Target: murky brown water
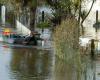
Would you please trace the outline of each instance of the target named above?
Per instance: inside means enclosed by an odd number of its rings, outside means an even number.
[[[0,80],[53,80],[51,79],[53,75],[53,55],[50,51],[44,50],[39,50],[32,48],[10,48],[1,44],[0,47],[0,52],[1,50],[0,55]]]
[[[3,44],[0,44],[0,52],[1,50],[0,55],[0,80],[77,80],[75,79],[74,79],[76,75],[76,74],[73,67],[71,66],[67,66],[67,64],[63,61],[59,59],[56,56],[56,60],[54,54],[54,53],[49,50],[42,50],[34,48],[24,48],[20,47],[22,48],[16,47],[18,48],[9,47]],[[87,64],[87,68],[86,71],[87,69],[86,75],[87,80],[93,80],[93,68],[91,62],[88,66]],[[83,80],[85,80],[84,78]]]

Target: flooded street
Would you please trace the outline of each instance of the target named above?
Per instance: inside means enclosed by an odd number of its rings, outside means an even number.
[[[63,60],[55,58],[55,54],[50,50],[48,49],[44,50],[40,48],[32,48],[32,47],[30,48],[22,46],[16,47],[12,46],[12,47],[6,44],[0,43],[0,65],[1,63],[0,68],[0,80],[77,80],[73,78],[77,75],[76,74],[74,70],[76,70],[71,66],[67,66],[66,62],[63,61]],[[99,80],[99,79],[99,75],[98,74],[100,73],[99,70],[100,68],[97,68],[100,66],[95,66],[99,64],[98,63],[94,61],[91,60],[90,55],[84,58],[83,63],[82,65],[85,65],[83,74],[82,77],[83,77],[82,80],[94,80],[94,79],[96,75],[97,78],[95,80]],[[85,62],[87,62],[86,65],[85,64]],[[99,72],[95,72],[96,71],[97,71]],[[88,37],[87,35],[86,37]]]
[[[0,52],[1,50],[0,55],[0,80],[53,80],[51,79],[53,75],[52,76],[53,72],[53,53],[49,52],[51,51],[43,50],[39,50],[32,48],[11,48],[5,45],[1,44],[0,45]]]
[[[73,65],[70,60],[69,63],[71,63],[67,65],[66,62],[60,59],[58,59],[52,51],[48,49],[44,50],[40,48],[34,48],[32,47],[30,48],[22,46],[17,47],[13,46],[12,47],[8,45],[1,43],[0,44],[0,65],[0,80],[78,80],[76,79],[78,78],[74,79],[77,75],[77,70],[76,72]],[[94,61],[90,58],[90,53],[88,56],[86,55],[83,60],[82,63],[82,68],[84,69],[81,76],[82,78],[82,80],[99,80],[100,78],[100,60]],[[82,38],[96,39],[100,39],[100,30],[97,31],[99,32],[95,32],[95,29],[93,27],[93,23],[95,22],[91,22],[89,19],[86,23],[90,25],[85,25],[84,30],[84,35],[82,35]],[[46,44],[47,46],[48,41],[46,41],[42,44],[47,47]],[[96,48],[98,48],[100,51],[100,42],[99,42]],[[42,35],[43,38],[43,36],[45,37],[47,35]],[[91,25],[89,24],[92,23]]]

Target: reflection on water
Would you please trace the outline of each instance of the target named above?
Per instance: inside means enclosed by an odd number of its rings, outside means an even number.
[[[11,56],[11,49],[1,47],[1,43],[0,45],[0,80],[10,80],[9,76],[9,72],[10,68],[9,70],[9,64]]]
[[[54,71],[55,75],[55,80],[76,80],[75,77],[75,73],[76,75],[75,70],[72,64],[66,64],[66,62],[60,59],[59,60],[56,56],[56,60],[55,63],[56,61],[55,66],[55,73]],[[70,60],[69,62],[71,63]]]
[[[0,57],[0,80],[78,80],[75,77],[76,75],[74,66],[72,65],[73,63],[71,65],[67,65],[66,62],[65,62],[61,60],[56,57],[56,62],[55,59],[54,54],[50,51],[45,50],[44,52],[44,50],[40,50],[32,48],[31,50],[31,48],[27,49],[23,48],[16,48],[12,49],[12,48],[5,47],[0,44],[0,52],[1,50]],[[84,80],[93,80],[93,78],[94,72],[93,74],[94,65],[93,67],[94,63],[89,59],[91,58],[86,57],[86,59],[83,59],[84,64],[86,62],[88,63],[85,68],[84,66],[83,66],[85,70],[84,69],[83,76],[85,78],[87,79],[81,79]]]
[[[0,51],[3,51],[0,54],[0,80],[53,80],[51,79],[52,75],[52,53],[49,51],[40,50],[34,49],[27,49],[21,48],[21,49],[19,48],[15,49],[5,48],[1,46],[0,47]]]
[[[50,75],[51,77],[50,71],[51,73],[50,69],[51,71],[50,67],[51,69],[51,59],[50,55],[48,51],[41,51],[34,49],[13,49],[12,52],[13,50],[12,58],[10,63],[12,72],[13,72],[12,74],[14,79],[21,80],[34,80],[32,79],[37,80],[44,80],[49,79]]]
[[[56,59],[55,68],[56,66],[55,71],[55,77],[54,75],[55,79],[53,80],[78,80],[79,75],[78,77],[77,75],[77,70],[74,65],[77,63],[71,63],[69,60],[69,64],[64,61],[60,59],[57,59],[56,57]],[[82,67],[81,76],[80,74],[81,80],[96,80],[95,77],[95,61],[93,61],[90,59],[90,55],[85,55],[87,56],[83,56],[82,59],[82,64],[81,62]]]

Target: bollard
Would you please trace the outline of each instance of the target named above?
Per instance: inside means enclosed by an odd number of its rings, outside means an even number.
[[[44,45],[44,39],[42,42],[42,48]]]
[[[42,42],[42,46],[47,46],[45,45],[47,41],[47,39],[44,39]]]

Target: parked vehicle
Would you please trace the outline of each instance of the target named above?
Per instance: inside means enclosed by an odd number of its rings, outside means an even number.
[[[19,34],[13,33],[5,34],[7,33],[2,34],[0,38],[0,41],[7,43],[14,44],[29,45],[38,45],[38,40],[42,40],[44,39],[40,38],[40,34],[36,32],[31,32],[33,33],[27,36],[24,36]]]
[[[38,40],[44,40],[38,36],[34,35],[35,36],[29,36],[25,37],[24,41],[23,42],[24,45],[38,45]]]
[[[25,36],[17,35],[13,35],[12,34],[11,39],[13,39],[13,44],[23,44],[23,42],[25,38]]]
[[[23,41],[25,37],[17,34],[12,34],[8,35],[4,35],[3,38],[3,42],[15,44],[22,44],[22,40]]]

